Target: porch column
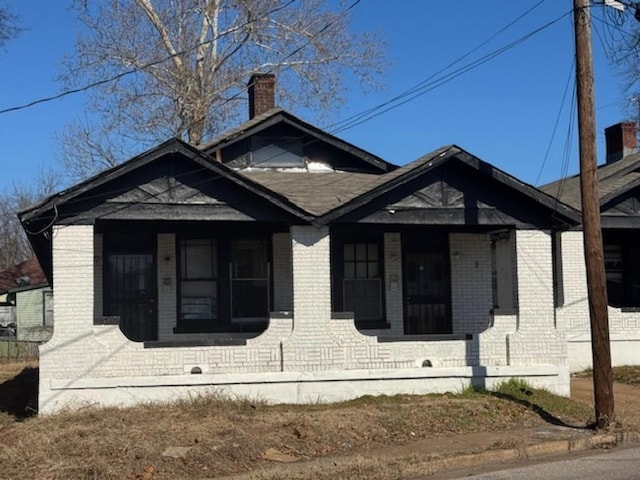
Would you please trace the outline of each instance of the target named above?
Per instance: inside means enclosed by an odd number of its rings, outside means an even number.
[[[549,233],[541,231],[527,231],[517,230],[516,235],[516,242],[518,301],[518,317],[517,332],[508,336],[509,363],[513,365],[530,365],[543,364],[566,365],[567,359],[567,348],[565,336],[555,328],[551,237]]]
[[[294,332],[299,333],[303,332],[322,336],[328,327],[331,316],[330,254],[330,240],[328,227],[302,226],[291,226],[293,277]]]
[[[53,227],[52,238],[52,246],[54,297],[54,338],[62,341],[91,334],[94,320],[94,254],[94,225],[62,225]]]

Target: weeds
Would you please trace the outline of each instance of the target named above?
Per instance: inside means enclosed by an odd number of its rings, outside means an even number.
[[[263,469],[274,466],[262,457],[270,448],[302,460],[340,455],[350,459],[340,467],[320,468],[315,478],[399,478],[411,475],[410,462],[359,460],[357,452],[386,448],[460,433],[507,430],[545,424],[534,405],[563,418],[580,421],[584,418],[580,409],[567,407],[571,402],[514,380],[499,386],[502,397],[473,387],[463,388],[458,394],[422,395],[368,396],[342,403],[302,405],[269,405],[257,399],[247,400],[230,398],[215,389],[205,395],[196,395],[168,404],[150,404],[129,408],[88,408],[44,417],[34,417],[18,422],[6,412],[0,412],[0,426],[4,446],[0,478],[96,479],[147,478],[155,480],[175,478],[206,478],[247,474],[252,478],[309,478],[309,472],[293,472],[282,467],[281,473],[263,476]],[[10,369],[6,366],[0,385],[11,384],[26,366],[20,365]],[[186,453],[178,459],[162,455],[170,447],[184,447]],[[524,398],[528,403],[516,401]]]
[[[640,366],[619,366],[619,367],[612,367],[613,379],[616,382],[640,387]],[[591,378],[593,374],[593,369],[587,369],[580,372],[575,373],[574,376],[580,378]]]

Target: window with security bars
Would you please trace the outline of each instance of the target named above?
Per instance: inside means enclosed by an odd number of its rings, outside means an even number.
[[[343,248],[343,269],[344,273],[343,284],[344,311],[354,312],[356,322],[376,321],[382,319],[382,282],[380,268],[380,246],[376,243],[344,243]]]
[[[215,320],[217,316],[218,267],[217,262],[217,244],[215,239],[187,239],[181,241],[180,248],[181,281],[180,290],[180,320]]]

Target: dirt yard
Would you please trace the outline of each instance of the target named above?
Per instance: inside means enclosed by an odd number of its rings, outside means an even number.
[[[458,433],[498,431],[555,423],[587,424],[593,413],[588,405],[533,390],[518,382],[511,382],[495,393],[469,390],[455,394],[419,396],[367,397],[339,404],[269,406],[258,402],[226,400],[215,396],[197,397],[170,405],[148,405],[126,409],[87,409],[44,417],[35,416],[37,376],[37,364],[0,364],[0,432],[1,460],[0,479],[32,478],[47,479],[201,479],[247,473],[254,479],[295,478],[285,467],[286,462],[326,458],[328,466],[313,473],[313,478],[367,478],[374,479],[401,478],[411,471],[412,462],[425,461],[416,457],[410,447],[417,442],[434,441]],[[362,462],[357,452],[395,448],[407,446],[406,456],[399,455],[392,460]],[[331,458],[351,458],[337,471]],[[481,449],[492,448],[482,444]]]

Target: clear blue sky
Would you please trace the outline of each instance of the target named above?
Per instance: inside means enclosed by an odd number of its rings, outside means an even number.
[[[536,184],[572,66],[573,52],[572,18],[570,14],[525,42],[437,88],[371,120],[337,135],[396,164],[404,164],[442,145],[456,144],[526,182]],[[334,118],[340,120],[382,103],[419,83],[480,44],[540,1],[536,0],[458,0],[454,2],[443,0],[364,0],[353,9],[356,30],[378,30],[387,39],[391,64],[382,80],[388,87],[379,93],[363,95],[355,84],[344,107]],[[56,81],[58,63],[63,55],[70,52],[78,27],[62,0],[8,0],[6,5],[18,15],[25,30],[0,52],[0,110],[58,93],[61,87]],[[58,165],[56,136],[68,121],[83,114],[83,95],[73,95],[50,103],[0,115],[0,139],[3,170],[0,176],[0,191],[14,182],[29,182],[45,165]],[[606,57],[595,30],[593,44],[595,57],[598,154],[602,163],[604,127],[635,116],[627,105],[621,80]],[[572,0],[546,0],[525,18],[457,65],[464,66],[569,13]],[[560,177],[570,117],[571,91],[566,102],[549,157],[537,183],[545,183]],[[577,131],[574,127],[568,173],[577,173]],[[317,123],[312,112],[293,110],[295,114],[312,123]],[[602,18],[602,7],[593,7],[593,14]],[[594,20],[601,33],[605,30]]]

